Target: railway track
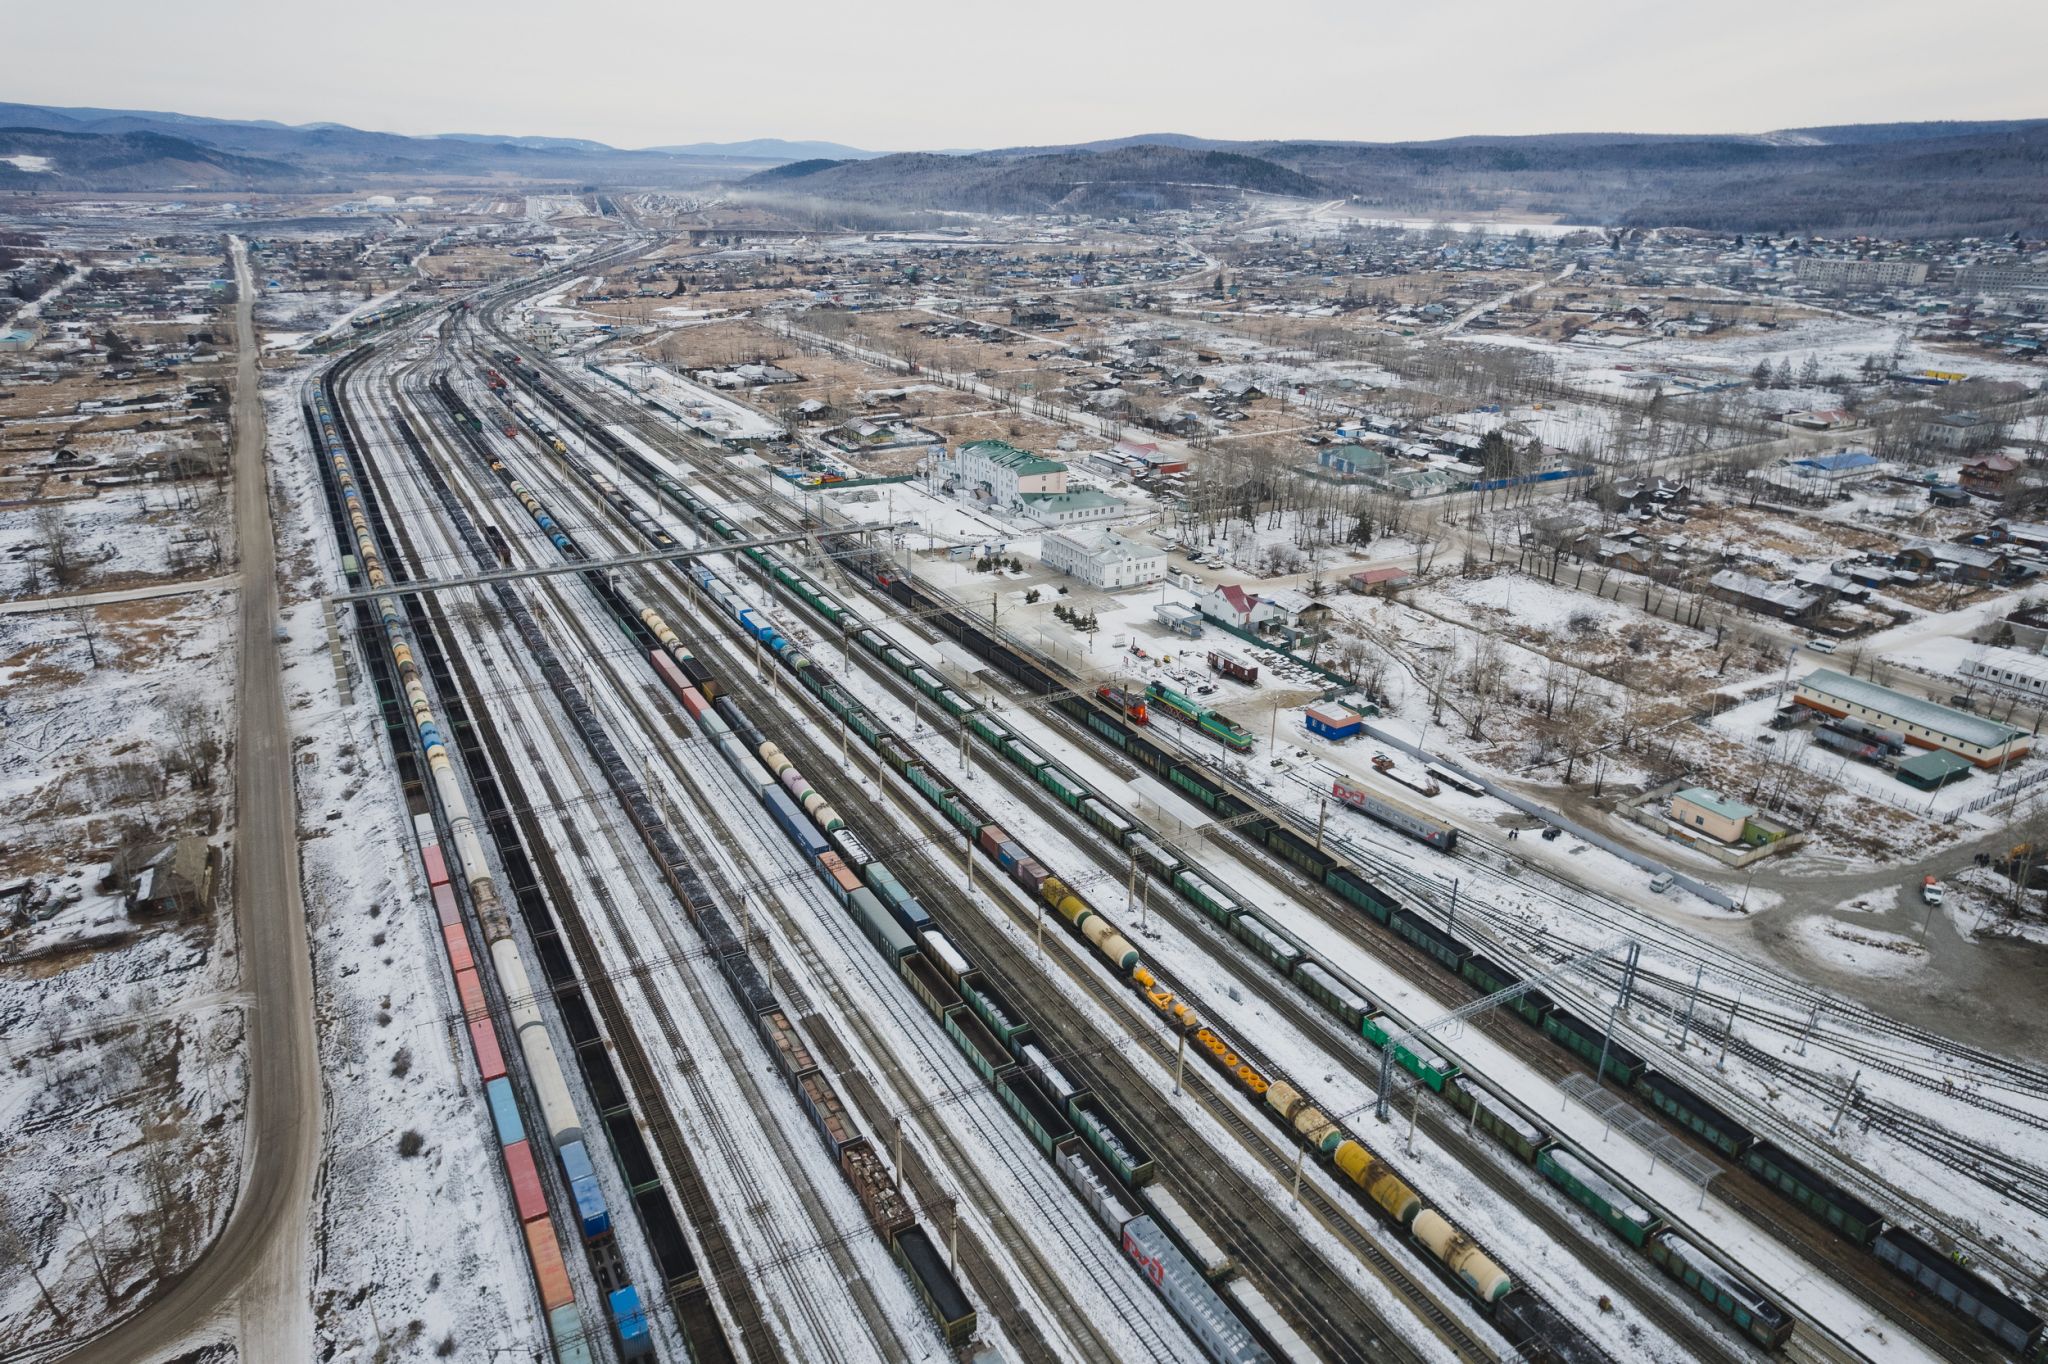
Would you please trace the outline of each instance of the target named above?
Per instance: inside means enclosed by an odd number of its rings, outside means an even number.
[[[843,1349],[826,1308],[798,1267],[803,1248],[793,1246],[772,1213],[774,1203],[744,1155],[754,1137],[765,1131],[786,1168],[810,1170],[816,1162],[796,1153],[778,1127],[766,1121],[743,1132],[726,1120],[727,1107],[710,1087],[662,992],[649,988],[647,998],[677,1074],[683,1077],[715,1143],[719,1167],[741,1186],[740,1204],[753,1219],[753,1240],[770,1249],[756,1263],[781,1269],[781,1285],[810,1329],[814,1348],[839,1358]],[[622,914],[601,867],[585,865],[585,874],[606,910],[613,932],[614,953],[626,956],[632,974],[646,978],[656,973],[654,962],[697,971],[691,990],[698,1020],[709,1023],[718,1051],[741,1056],[751,1044],[752,1028],[732,1022],[720,1006],[726,995],[718,979],[705,980],[700,972],[709,952],[683,946],[668,915],[646,914],[646,929],[638,928]],[[875,1340],[898,1354],[903,1349],[895,1328],[849,1254],[812,1180],[790,1181],[812,1223],[826,1232],[814,1245],[833,1258]],[[591,621],[562,596],[577,589],[565,583],[551,583],[545,600],[555,623],[550,635],[580,641],[585,656],[612,673],[612,684],[621,685],[608,652],[593,638]],[[615,863],[637,882],[639,903],[659,904],[667,889],[649,884],[613,820],[599,819]],[[691,838],[685,822],[671,820],[705,878],[730,906],[739,902],[713,851]],[[780,1090],[767,1094],[749,1067],[737,1066],[731,1069],[751,1113],[764,1116],[787,1102]],[[588,778],[571,766],[581,795],[555,807],[560,810],[604,804]],[[549,711],[539,712],[557,752],[573,752],[573,745]],[[559,814],[564,839],[584,858],[582,824]],[[465,487],[473,511],[482,498],[458,458],[447,470]],[[664,950],[650,963],[640,944],[650,930]],[[670,717],[669,741],[683,737],[681,727]],[[545,773],[544,759],[529,747],[529,758]]]
[[[1440,1332],[1448,1336],[1464,1336],[1456,1344],[1469,1355],[1478,1346],[1408,1274],[1392,1261],[1348,1217],[1333,1228],[1368,1264],[1373,1265],[1387,1282],[1416,1305],[1419,1313]],[[1234,1128],[1238,1138],[1264,1154],[1264,1143],[1252,1137],[1253,1128],[1232,1108],[1223,1115],[1225,1126]],[[1144,1037],[1149,1049],[1163,1053],[1165,1046],[1153,1030],[1147,1030]],[[1291,1161],[1283,1158],[1279,1172],[1284,1177],[1291,1173]],[[1335,1209],[1326,1202],[1319,1210],[1327,1218]],[[1232,1220],[1243,1221],[1240,1212]],[[1099,981],[1090,975],[1091,982],[1100,985]]]
[[[782,850],[782,837],[766,823],[750,793],[720,789],[715,799],[688,775],[691,769],[712,772],[718,785],[728,786],[723,765],[670,714],[668,733],[653,733],[656,754],[669,771],[669,794],[680,791],[704,821],[743,825],[753,844]],[[841,914],[820,916],[886,1004],[891,1003],[929,1070],[944,1074],[953,1054],[892,975],[870,960],[872,952]],[[1040,1247],[1026,1234],[1010,1236],[1008,1246],[1026,1275],[1064,1322],[1078,1324],[1081,1351],[1091,1358],[1105,1355],[1104,1340],[1091,1329],[1081,1304],[1051,1270]],[[801,978],[784,971],[784,980],[809,979],[827,990],[876,1056],[889,1055],[864,1006],[853,1003],[815,953],[807,953]],[[978,1161],[937,1123],[930,1132],[933,1143],[945,1151],[964,1184],[978,1192],[977,1207],[999,1211],[1007,1201],[978,1172]],[[588,625],[580,622],[572,628],[586,639],[588,657],[607,672],[615,691],[633,691],[646,680],[621,676],[622,656],[590,640]],[[753,897],[783,929],[785,942],[807,943],[805,932],[774,895]],[[997,1133],[1007,1129],[1008,1117],[976,1110],[971,1121],[979,1137],[1000,1149]],[[1127,1314],[1144,1337],[1143,1313],[1136,1311],[1127,1285],[1112,1279],[1106,1291],[1133,1309]],[[1029,1342],[1039,1333],[1022,1310],[1014,1307],[1009,1314],[1013,1338]],[[899,1090],[898,1112],[924,1107],[928,1097],[914,1090]],[[815,897],[814,877],[785,869],[779,885],[801,885]],[[738,891],[721,874],[712,878],[733,904],[741,903]],[[595,518],[578,533],[594,542],[605,535]],[[1000,1285],[993,1259],[984,1255],[985,1278]],[[1156,1353],[1173,1353],[1155,1333],[1150,1342]],[[717,863],[700,840],[696,848],[708,867]],[[1032,1193],[1041,1211],[1051,1208],[1043,1190]],[[883,1071],[900,1086],[905,1079],[892,1067]],[[689,820],[671,821],[679,829],[689,829]],[[1084,1259],[1079,1247],[1070,1242],[1067,1249]],[[1048,1218],[1057,1231],[1061,1222],[1056,1213]],[[1058,1358],[1041,1345],[1039,1357]]]
[[[515,796],[509,803],[519,813],[522,835],[549,885],[558,922],[586,977],[585,987],[597,1005],[644,1118],[667,1165],[690,1220],[699,1233],[701,1263],[709,1264],[736,1334],[768,1347],[770,1353],[754,1355],[778,1360],[750,1280],[738,1262],[718,1211],[704,1190],[700,1173],[638,1036],[598,953],[544,834],[531,814],[531,807]],[[723,1323],[696,1308],[687,1292],[672,1298],[693,1352],[710,1359],[735,1357]],[[417,563],[418,557],[402,527],[393,532],[383,510],[392,497],[381,466],[358,438],[356,448],[371,495],[364,504],[405,557],[392,562]],[[509,796],[518,788],[508,753],[485,705],[471,710],[495,763],[494,779]],[[476,695],[473,677],[459,651],[443,651],[453,674],[466,693]],[[347,397],[337,388],[338,415],[346,421]]]

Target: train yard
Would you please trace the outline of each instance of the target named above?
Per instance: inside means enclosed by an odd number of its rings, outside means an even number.
[[[1793,1088],[1823,1083],[1773,1038],[1798,1032],[1805,995],[1754,964],[1524,876],[1509,889],[1579,906],[1579,932],[1551,934],[1506,903],[1499,845],[1423,818],[1329,814],[1293,771],[1277,785],[1229,761],[1251,736],[1197,723],[1147,724],[889,554],[885,536],[775,491],[760,463],[679,431],[513,333],[506,313],[560,280],[559,270],[406,318],[306,376],[301,402],[332,519],[331,563],[355,664],[371,682],[416,844],[420,901],[446,948],[435,970],[470,1063],[555,1359],[924,1359],[1449,1360],[2001,1359],[2040,1349],[2040,1321],[1969,1264],[2023,1278],[2026,1255],[1963,1235],[1934,1199],[1897,1191],[1722,1090],[1668,1024]],[[2039,1211],[2048,1189],[1995,1145],[1943,1142],[1902,1096],[1933,1091],[1929,1034],[1813,1007],[1799,1040],[1896,1080],[1856,1111],[1906,1148]],[[1981,1111],[2038,1126],[2034,1068],[1948,1047]],[[1407,837],[1470,870],[1451,894],[1382,841]],[[1619,1113],[1654,1151],[1644,1163],[1606,1140]]]

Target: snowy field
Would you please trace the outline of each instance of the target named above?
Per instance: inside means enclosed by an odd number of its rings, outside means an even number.
[[[216,1234],[232,1203],[241,1159],[241,996],[227,896],[194,918],[132,919],[119,894],[99,890],[112,850],[188,833],[215,834],[226,815],[222,736],[229,725],[232,685],[231,594],[213,593],[163,602],[125,603],[92,611],[90,646],[74,613],[0,616],[0,801],[39,814],[1,854],[0,882],[26,878],[50,896],[30,925],[0,942],[0,1211],[0,1218],[68,1313],[127,1306],[188,1263]],[[12,1339],[38,1335],[55,1325],[30,1275],[0,1274],[0,1321]]]

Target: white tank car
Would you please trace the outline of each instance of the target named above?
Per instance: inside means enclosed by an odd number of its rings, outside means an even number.
[[[510,1010],[519,1045],[538,1098],[551,1141],[556,1149],[583,1137],[580,1121],[515,942],[508,937],[491,945],[491,955]]]

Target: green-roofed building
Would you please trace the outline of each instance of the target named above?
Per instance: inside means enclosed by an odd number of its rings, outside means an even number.
[[[1067,490],[1067,465],[1017,448],[999,439],[967,443],[947,452],[940,458],[940,469],[947,491],[998,507],[1018,507],[1025,495],[1064,494]]]
[[[1973,764],[1967,759],[1946,750],[1937,749],[1920,754],[1897,765],[1895,773],[1899,780],[1924,791],[1935,791],[1948,784],[1967,778],[1973,770]]]

